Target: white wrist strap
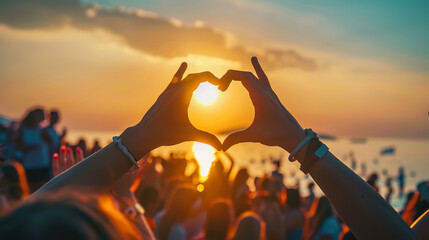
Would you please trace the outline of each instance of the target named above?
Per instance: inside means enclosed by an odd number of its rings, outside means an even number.
[[[140,168],[140,166],[133,156],[132,156],[124,145],[122,145],[121,138],[120,140],[118,136],[114,136],[113,139],[113,141],[118,147],[125,156],[130,159],[133,164],[138,168]]]
[[[305,131],[307,134],[307,135],[296,147],[290,154],[288,158],[291,162],[295,161],[295,157],[294,159],[295,154],[305,146],[309,141],[315,137],[317,137],[317,134],[314,132],[313,132],[311,128],[307,128],[309,129],[305,129]]]

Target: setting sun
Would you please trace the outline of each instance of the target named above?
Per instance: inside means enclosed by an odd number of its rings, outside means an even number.
[[[205,83],[201,83],[198,88],[193,92],[194,96],[200,104],[207,105],[214,103],[214,102],[217,98],[219,93],[219,91],[216,86],[208,82],[203,82]]]
[[[203,182],[207,179],[210,169],[212,163],[216,158],[214,154],[216,150],[212,147],[210,145],[198,142],[194,142],[194,144],[192,148],[192,150],[197,161],[200,167],[200,181]]]

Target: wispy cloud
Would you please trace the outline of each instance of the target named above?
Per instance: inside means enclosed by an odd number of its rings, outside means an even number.
[[[250,57],[256,53],[239,44],[229,46],[226,35],[205,25],[191,26],[183,25],[179,19],[169,19],[161,17],[157,14],[140,9],[119,7],[110,8],[97,5],[83,5],[77,0],[24,0],[20,1],[0,1],[0,23],[19,29],[56,29],[67,25],[86,30],[102,29],[122,38],[124,42],[133,48],[147,54],[167,58],[183,57],[193,54],[226,59],[244,64],[248,64]],[[316,60],[305,56],[293,49],[260,49],[257,54],[268,69],[295,68],[306,70],[313,70],[317,68]]]

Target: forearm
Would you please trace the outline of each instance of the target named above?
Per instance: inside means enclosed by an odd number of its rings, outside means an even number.
[[[56,190],[67,187],[76,187],[96,193],[105,193],[110,190],[111,186],[117,182],[133,165],[131,161],[126,157],[114,143],[112,143],[75,165],[66,171],[51,180],[35,193],[32,196],[36,196],[48,191]],[[144,139],[139,137],[137,130],[130,128],[125,131],[121,136],[122,142],[138,161],[145,153],[149,152],[149,149],[141,148],[137,146],[146,146]]]
[[[373,189],[357,175],[335,157],[332,153],[328,152],[312,167],[309,173],[328,198],[334,207],[342,218],[350,228],[355,236],[359,239],[417,239],[417,237],[409,227],[389,204]]]

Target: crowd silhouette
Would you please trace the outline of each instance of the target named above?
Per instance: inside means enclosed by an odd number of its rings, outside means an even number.
[[[59,113],[56,109],[47,114],[48,123],[41,127],[46,115],[42,108],[31,109],[21,122],[1,127],[0,218],[0,239],[158,239],[162,240],[287,239],[325,240],[332,239],[429,239],[429,215],[425,214],[429,208],[429,184],[423,181],[414,192],[408,194],[404,208],[398,213],[388,204],[392,193],[391,178],[388,183],[389,191],[385,199],[378,194],[377,174],[370,175],[366,182],[329,152],[319,157],[316,153],[323,145],[317,137],[312,138],[294,155],[303,172],[309,174],[315,181],[308,184],[305,197],[297,184],[294,188],[284,186],[285,178],[281,170],[282,159],[271,159],[275,169],[270,175],[255,177],[253,183],[246,168],[236,166],[234,157],[226,151],[229,147],[242,142],[258,142],[271,146],[279,146],[291,153],[309,135],[279,101],[256,58],[251,58],[257,77],[249,72],[230,70],[220,79],[208,72],[189,75],[182,80],[187,65],[183,63],[167,88],[138,124],[127,129],[120,135],[121,142],[113,142],[103,148],[96,139],[90,150],[83,138],[73,145],[65,141],[66,131],[58,132]],[[192,94],[200,82],[209,81],[225,91],[232,80],[239,80],[248,91],[255,108],[255,119],[249,129],[231,134],[222,144],[214,135],[197,129],[191,125],[186,113]],[[201,180],[198,163],[185,152],[173,152],[167,157],[155,155],[150,152],[160,146],[167,146],[190,140],[208,143],[218,150],[207,179]],[[404,191],[404,172],[400,169],[400,193]],[[317,195],[314,190],[316,183],[326,195]],[[139,160],[139,168],[133,163],[132,158]],[[131,159],[125,152],[131,153]]]

